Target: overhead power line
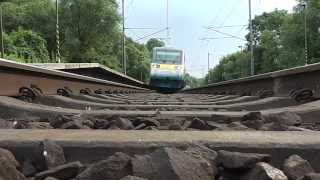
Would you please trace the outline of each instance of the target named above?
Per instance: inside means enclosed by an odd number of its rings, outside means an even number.
[[[215,17],[213,17],[215,18],[210,21],[210,25],[215,23],[217,19],[223,11],[224,10],[226,6],[222,6],[219,10]]]
[[[246,41],[246,39],[233,35],[228,33],[222,32],[213,28],[208,28],[208,29],[216,32],[217,33],[227,36],[231,38],[233,38],[241,40]]]
[[[239,8],[239,4],[243,1],[239,0],[233,5],[233,6],[230,11],[223,20],[221,24],[219,25],[221,26],[212,26],[212,25],[211,23],[205,32],[206,35],[210,29],[208,28],[213,28],[217,29],[224,28],[238,27],[244,27],[246,26],[238,25],[234,25],[224,26],[225,23],[231,16],[235,11],[238,6]],[[245,40],[239,37],[237,37],[233,35],[228,34],[227,36],[233,37],[233,38],[238,39]],[[218,17],[218,15],[219,17],[222,11],[222,8],[220,8],[220,10],[216,17],[215,16],[214,22]],[[227,6],[223,6],[223,10],[227,8],[224,8]],[[205,39],[208,41],[211,39]],[[225,33],[224,35],[226,35]]]
[[[160,28],[156,28],[142,27],[127,27],[124,29],[131,30],[147,30],[154,29],[158,29]]]
[[[240,36],[239,35],[247,26],[248,25],[244,26],[236,33],[236,36]]]
[[[141,37],[137,34],[137,32],[131,29],[128,29],[128,30],[134,37],[134,39],[138,38],[137,39]]]
[[[245,27],[248,25],[228,25],[224,26],[210,26],[206,28],[213,28],[217,29],[222,28],[227,28],[240,27]]]
[[[227,20],[231,17],[234,12],[235,12],[236,8],[238,8],[240,4],[242,1],[243,0],[238,0],[231,9],[231,10],[224,20],[222,22],[220,26],[223,26]]]
[[[227,36],[225,37],[208,37],[200,38],[200,40],[211,40],[224,39],[234,39],[234,37]]]
[[[208,26],[212,26],[213,25],[224,10],[226,7],[227,6],[220,6],[219,11],[217,11],[217,13],[214,17],[210,22]],[[205,36],[205,34],[207,34],[209,30],[207,28],[206,31],[203,32],[201,36]]]
[[[153,33],[147,35],[136,40],[134,41],[139,41],[149,37],[153,36],[162,32],[167,31],[168,28],[164,28],[160,30]]]
[[[172,38],[168,37],[170,38],[164,37],[153,37],[162,41],[165,41],[169,39],[170,40]]]
[[[170,35],[169,20],[169,0],[167,0],[166,5],[166,24],[167,38],[167,47],[169,44]]]

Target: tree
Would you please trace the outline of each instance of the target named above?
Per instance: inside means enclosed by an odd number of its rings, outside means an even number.
[[[269,72],[293,67],[300,66],[305,64],[305,36],[304,32],[305,14],[307,17],[307,31],[309,63],[320,62],[320,53],[319,49],[320,45],[320,38],[319,34],[320,20],[319,16],[320,8],[319,0],[298,0],[299,4],[294,8],[294,12],[289,14],[287,11],[277,10],[257,16],[253,20],[254,47],[255,67],[257,74]],[[244,51],[233,53],[224,57],[216,67],[210,71],[210,82],[217,82],[248,76],[250,71],[250,59],[248,55],[249,43]],[[301,3],[307,3],[306,9]],[[209,76],[208,74],[206,77],[206,82],[208,82]],[[249,33],[246,37],[249,42]]]
[[[254,45],[254,56],[257,61],[255,61],[255,69],[257,74],[279,70],[279,66],[278,65],[281,47],[281,43],[280,39],[282,35],[282,29],[283,25],[287,20],[289,15],[288,15],[287,11],[283,10],[276,10],[269,13],[264,13],[261,15],[255,17],[252,22],[253,23]],[[249,42],[250,35],[248,34],[246,37]],[[249,43],[248,44],[249,49]]]
[[[187,87],[191,88],[195,88],[200,86],[202,82],[202,80],[200,79],[198,79],[194,77],[187,73],[186,73],[184,77],[184,81],[185,81]]]
[[[119,23],[120,19],[117,10],[118,6],[115,0],[107,0],[109,1],[101,0],[65,0],[61,2],[61,19],[65,19],[62,22],[64,40],[62,44],[63,54],[67,61],[72,62],[97,62],[104,63],[109,60],[104,57],[110,57],[112,54],[111,60],[116,58],[120,48]]]
[[[15,54],[16,52],[16,47],[14,47],[13,43],[11,38],[9,38],[9,35],[5,33],[3,34],[4,38],[4,48],[5,56],[9,56],[11,54]]]
[[[304,33],[304,18],[306,12],[307,20],[307,31],[309,63],[320,62],[320,54],[319,50],[320,42],[319,32],[320,22],[319,18],[320,6],[318,0],[300,0],[298,5],[297,5],[293,14],[289,17],[287,22],[283,25],[283,32],[284,36],[282,37],[283,49],[281,56],[281,60],[280,64],[282,68],[287,67],[292,67],[306,64],[305,63],[304,52],[304,42],[305,38]],[[307,3],[306,9],[301,3]]]
[[[5,37],[6,41],[6,54],[7,56],[16,57],[24,62],[49,62],[49,58],[48,53],[46,46],[47,45],[45,39],[43,39],[40,35],[29,30],[25,30],[19,29],[18,31],[14,31]]]
[[[153,58],[153,49],[156,47],[164,47],[165,45],[165,43],[164,42],[159,40],[155,38],[150,38],[152,39],[148,40],[146,46],[150,53],[150,58]]]
[[[153,51],[153,48],[158,47],[164,47],[165,45],[165,43],[164,42],[159,40],[155,38],[150,38],[152,39],[148,40],[146,46],[150,53],[151,52]]]
[[[3,3],[4,9],[4,22],[5,20],[4,26],[5,30],[9,33],[13,31],[17,31],[20,28],[31,30],[37,33],[43,37],[47,42],[47,50],[50,54],[52,61],[54,57],[53,51],[54,53],[56,48],[55,43],[55,32],[56,34],[55,25],[55,8],[54,4],[52,0],[12,0],[8,3]]]
[[[150,53],[148,50],[144,45],[134,42],[131,38],[127,38],[127,44],[126,49],[128,61],[127,62],[128,75],[145,82],[149,82],[150,66]]]
[[[121,46],[120,17],[118,13],[118,5],[115,0],[59,0],[60,36],[60,48],[62,57],[62,61],[74,63],[88,63],[93,62],[102,64],[119,71],[121,70]],[[29,62],[48,62],[50,56],[51,62],[55,62],[56,42],[56,26],[55,1],[51,0],[7,0],[11,3],[3,3],[6,35],[5,42],[5,53],[12,58],[22,61]],[[128,63],[128,75],[147,82],[149,78],[150,64],[150,59],[153,47],[163,46],[164,42],[152,39],[145,45],[137,43],[128,38],[126,47]]]
[[[250,56],[248,52],[246,51],[241,51],[234,53],[224,57],[222,59],[217,66],[209,71],[210,77],[207,74],[204,81],[208,83],[214,83],[228,80],[235,79],[248,76],[250,73],[249,65],[250,61]]]

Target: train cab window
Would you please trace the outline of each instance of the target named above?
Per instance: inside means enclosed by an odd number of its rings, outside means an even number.
[[[159,51],[156,51],[156,54],[154,58],[154,62],[158,63],[169,64],[181,64],[182,60],[182,53],[179,51],[168,51],[163,50]]]

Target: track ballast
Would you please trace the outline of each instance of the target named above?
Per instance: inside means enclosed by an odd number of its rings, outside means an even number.
[[[317,118],[320,112],[320,101],[311,95],[298,100],[295,96],[269,96],[225,94],[217,95],[192,91],[179,94],[159,94],[146,89],[55,71],[26,67],[21,66],[19,71],[5,71],[13,76],[24,76],[22,72],[27,73],[22,84],[1,79],[1,84],[8,84],[8,88],[2,88],[0,99],[0,140],[0,157],[16,158],[17,162],[0,158],[0,168],[7,168],[4,178],[23,179],[64,179],[91,180],[108,179],[147,179],[154,180],[171,179],[175,180],[220,179],[224,180],[243,179],[276,179],[309,178],[319,175],[309,173],[320,172],[320,133],[320,124]],[[37,72],[41,74],[42,79],[31,78],[29,83],[27,76],[36,76]],[[60,86],[47,85],[46,80],[53,81]],[[303,166],[303,171],[298,170]]]

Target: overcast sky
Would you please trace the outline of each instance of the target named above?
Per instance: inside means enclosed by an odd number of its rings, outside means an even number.
[[[186,55],[187,72],[197,77],[203,77],[207,71],[207,56],[208,52],[212,53],[210,60],[211,68],[218,63],[220,58],[241,48],[245,43],[242,39],[247,32],[246,27],[242,26],[223,28],[219,29],[219,31],[231,34],[240,37],[240,39],[219,39],[208,41],[200,40],[205,37],[218,38],[225,36],[206,29],[205,27],[214,26],[244,25],[248,23],[248,0],[169,0],[169,16],[170,38],[169,46],[184,50]],[[153,29],[138,30],[128,29],[126,34],[135,40],[158,31],[166,27],[166,0],[125,0],[126,24],[126,28],[155,28]],[[269,12],[277,8],[291,11],[296,2],[295,0],[252,0],[252,7],[253,15],[258,15],[265,11]],[[150,37],[161,38],[166,38],[166,31]],[[144,43],[149,39],[147,38],[138,42]]]

